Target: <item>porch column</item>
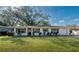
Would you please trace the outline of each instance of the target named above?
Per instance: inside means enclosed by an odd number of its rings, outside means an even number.
[[[65,29],[68,31],[66,32],[68,36],[70,32],[69,29],[70,28]]]
[[[43,35],[43,28],[40,28],[41,35]]]
[[[33,36],[33,28],[31,28],[31,36]]]
[[[14,36],[16,36],[17,35],[16,28],[14,28]]]
[[[48,28],[48,29],[49,34],[47,35],[51,35],[51,28]]]
[[[28,35],[28,32],[26,27],[26,35]]]
[[[48,28],[48,32],[51,33],[51,28]]]

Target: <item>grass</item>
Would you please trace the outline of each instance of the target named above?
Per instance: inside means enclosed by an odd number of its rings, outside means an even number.
[[[61,36],[53,37],[13,37],[9,36],[11,37],[7,36],[0,36],[0,51],[3,52],[1,51],[6,52],[4,51],[9,52],[7,51],[12,52],[17,52],[15,51],[20,52],[25,52],[23,51],[30,52],[78,52],[79,50],[79,39],[77,39],[73,37],[65,37],[63,36],[59,37]]]

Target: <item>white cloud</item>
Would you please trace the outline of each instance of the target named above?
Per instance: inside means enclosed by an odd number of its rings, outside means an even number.
[[[59,23],[63,23],[64,21],[65,20],[60,20]]]
[[[78,25],[79,27],[79,24],[77,24]]]
[[[58,26],[58,25],[59,24],[55,23],[51,25]]]
[[[79,19],[74,19],[74,21],[79,21]]]

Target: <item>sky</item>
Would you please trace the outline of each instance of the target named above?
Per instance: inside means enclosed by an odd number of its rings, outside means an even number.
[[[38,7],[45,13],[46,13],[51,16],[50,19],[51,17],[50,22],[50,24],[52,25],[56,25],[59,26],[57,25],[63,26],[64,24],[64,26],[73,24],[74,25],[78,25],[79,27],[79,6],[41,6],[43,7]]]
[[[43,11],[41,12],[43,12],[49,15],[50,17],[49,23],[53,26],[53,25],[56,26],[63,26],[64,24],[64,26],[73,24],[74,25],[78,25],[79,27],[79,6],[39,6],[37,7]],[[3,9],[4,9],[8,6],[0,6],[0,10]]]

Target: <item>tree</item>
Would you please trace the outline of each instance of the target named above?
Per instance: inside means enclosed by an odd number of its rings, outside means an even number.
[[[14,26],[19,25],[23,26],[28,25],[49,25],[48,19],[49,21],[49,16],[48,15],[44,13],[40,10],[35,7],[25,6],[21,6],[19,7],[9,7],[5,10],[2,11],[1,15],[2,19],[1,22],[6,23],[7,26]]]

